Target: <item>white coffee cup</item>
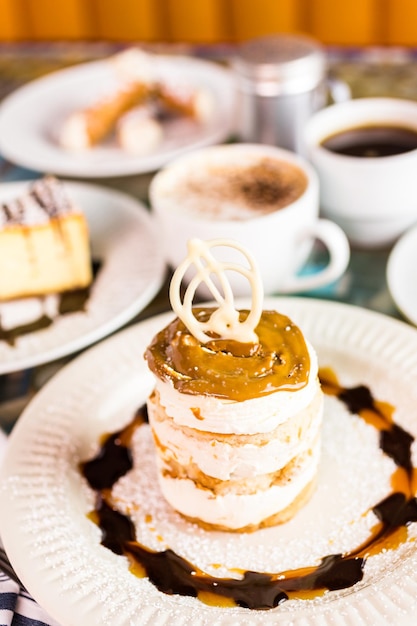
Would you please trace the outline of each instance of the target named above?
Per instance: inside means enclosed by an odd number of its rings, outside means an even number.
[[[307,161],[284,149],[259,144],[231,144],[205,148],[185,155],[172,162],[154,176],[150,185],[149,197],[154,214],[159,222],[167,261],[174,269],[187,254],[187,241],[193,238],[208,240],[220,238],[233,239],[247,248],[257,261],[266,294],[289,293],[311,290],[335,281],[344,273],[349,260],[349,244],[342,229],[329,220],[319,219],[319,187],[316,173]],[[329,263],[317,273],[306,276],[296,275],[307,259],[315,239],[322,241],[329,253]],[[286,177],[288,195],[287,204],[282,208],[277,208],[276,193],[284,190],[275,175],[275,168],[282,168],[282,177]],[[249,284],[238,274],[229,278],[236,296],[249,295]]]
[[[320,182],[320,202],[322,215],[333,220],[344,229],[352,243],[364,247],[378,247],[391,244],[412,224],[417,221],[417,149],[389,156],[357,156],[335,153],[322,143],[343,131],[368,127],[394,127],[405,128],[417,133],[417,102],[393,98],[361,98],[331,106],[313,115],[305,126],[305,139],[308,157],[318,173]]]

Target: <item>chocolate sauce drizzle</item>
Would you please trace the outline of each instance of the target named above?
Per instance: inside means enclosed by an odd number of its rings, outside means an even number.
[[[13,215],[9,207],[6,203],[2,203],[1,206],[6,222],[10,222],[9,223],[13,222]]]
[[[60,181],[50,174],[35,182],[30,189],[29,194],[42,210],[43,209],[50,219],[71,210],[71,204]]]
[[[380,431],[380,449],[394,461],[396,468],[392,476],[392,493],[371,508],[378,520],[367,539],[359,546],[344,554],[331,554],[323,557],[318,565],[274,573],[245,571],[241,579],[212,577],[170,549],[154,552],[136,540],[134,525],[129,518],[112,507],[109,491],[116,480],[131,468],[130,438],[135,429],[146,421],[146,407],[140,408],[134,419],[125,429],[105,437],[98,455],[81,465],[81,470],[91,487],[97,491],[97,504],[90,516],[102,530],[102,544],[114,552],[128,556],[131,571],[138,576],[146,576],[162,593],[192,596],[210,604],[230,606],[236,605],[250,609],[272,609],[288,599],[311,599],[329,591],[349,588],[362,580],[366,561],[369,556],[397,546],[407,540],[406,526],[417,520],[417,469],[412,467],[411,452],[412,436],[393,421],[394,407],[374,398],[369,388],[363,386],[343,388],[330,368],[319,371],[324,392],[339,398],[353,415],[357,415]]]
[[[59,316],[67,315],[72,313],[85,311],[90,295],[92,286],[102,264],[97,261],[93,261],[92,265],[93,283],[87,287],[83,288],[66,291],[59,294],[58,312]],[[1,324],[1,315],[0,318],[0,341],[4,341],[11,346],[15,345],[16,341],[18,337],[38,331],[49,327],[54,323],[54,319],[44,314],[41,317],[29,323],[14,327],[10,329],[4,329]]]
[[[8,203],[2,203],[0,206],[7,224],[24,224],[27,212],[27,199],[31,198],[35,205],[45,213],[49,219],[71,211],[72,206],[60,181],[52,175],[47,175],[42,178],[33,182],[29,189],[27,196],[15,198]]]

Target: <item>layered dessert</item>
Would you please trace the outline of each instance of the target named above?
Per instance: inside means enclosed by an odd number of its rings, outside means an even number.
[[[48,176],[33,183],[25,194],[3,203],[0,207],[0,302],[35,296],[43,296],[86,287],[92,282],[92,274],[88,226],[84,213],[68,196],[62,183],[54,177]]]
[[[231,531],[249,531],[287,521],[307,502],[314,488],[320,453],[320,436],[322,413],[322,393],[318,378],[318,364],[315,352],[300,330],[287,316],[272,310],[263,310],[260,301],[261,289],[255,263],[251,259],[251,270],[243,270],[253,284],[251,309],[236,310],[224,271],[210,254],[210,243],[194,240],[189,243],[189,257],[178,267],[171,284],[171,303],[178,316],[154,337],[144,354],[155,377],[155,388],[148,400],[148,413],[156,448],[161,490],[167,501],[181,514],[207,528]],[[218,306],[192,307],[193,293],[201,279],[210,285]],[[191,279],[183,300],[179,296],[180,282],[192,264],[197,269],[197,280]],[[217,274],[220,290],[213,281],[213,273]]]

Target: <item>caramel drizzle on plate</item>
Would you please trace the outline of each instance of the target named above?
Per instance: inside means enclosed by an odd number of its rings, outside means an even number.
[[[408,540],[407,525],[417,521],[417,473],[411,462],[411,445],[415,438],[393,421],[394,406],[377,400],[365,385],[350,388],[342,387],[331,369],[325,368],[319,373],[324,392],[337,397],[354,416],[358,416],[380,432],[380,449],[393,460],[396,466],[391,478],[392,492],[371,508],[377,520],[368,537],[362,544],[343,554],[331,554],[323,557],[318,565],[272,573],[266,572],[242,571],[240,579],[210,576],[172,550],[153,551],[137,541],[134,527],[130,519],[116,510],[111,502],[112,472],[117,479],[122,473],[117,467],[117,458],[124,457],[124,467],[131,467],[129,443],[124,430],[108,437],[96,458],[81,465],[81,471],[98,495],[96,509],[90,516],[99,526],[102,532],[102,544],[117,553],[127,556],[133,574],[147,577],[163,593],[197,597],[203,602],[218,606],[241,606],[250,609],[272,609],[288,599],[304,600],[319,597],[330,591],[352,587],[363,579],[367,558],[388,549],[393,550]],[[146,421],[146,410],[142,408],[136,417],[136,426]],[[129,424],[129,435],[134,431]]]

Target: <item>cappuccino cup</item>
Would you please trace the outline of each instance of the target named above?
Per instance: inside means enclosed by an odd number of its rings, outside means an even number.
[[[338,223],[347,234],[351,243],[360,247],[376,248],[391,245],[407,228],[417,221],[417,102],[394,98],[373,98],[367,97],[333,105],[313,115],[307,123],[305,129],[305,141],[308,157],[318,173],[320,184],[320,202],[322,215]]]
[[[208,147],[190,153],[173,161],[155,175],[150,184],[149,197],[152,210],[159,225],[167,262],[175,269],[187,254],[187,242],[194,238],[205,240],[220,239],[233,239],[246,247],[256,260],[266,294],[291,293],[312,290],[335,281],[345,272],[349,259],[349,245],[343,230],[331,221],[319,218],[319,185],[317,176],[311,165],[304,159],[287,150],[267,145],[243,143]],[[328,264],[315,273],[306,276],[299,274],[316,240],[321,241],[328,251]],[[229,281],[236,296],[250,295],[250,285],[239,273],[230,273]],[[219,248],[220,261],[235,263],[231,249]]]

